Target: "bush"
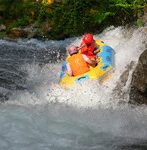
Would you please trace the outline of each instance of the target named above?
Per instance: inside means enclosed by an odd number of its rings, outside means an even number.
[[[75,36],[82,34],[86,32],[91,32],[95,33],[101,31],[107,27],[112,25],[117,26],[131,24],[135,22],[140,25],[141,25],[140,21],[137,21],[138,17],[143,14],[143,9],[145,5],[145,0],[85,0],[67,0],[55,2],[50,5],[45,5],[41,3],[37,3],[36,1],[32,0],[5,0],[0,0],[0,5],[3,9],[3,19],[15,22],[14,26],[26,26],[37,22],[40,27],[44,22],[48,22],[51,26],[51,30],[47,33],[44,33],[51,38]]]

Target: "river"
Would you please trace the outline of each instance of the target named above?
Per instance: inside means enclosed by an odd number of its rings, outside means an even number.
[[[99,35],[94,35],[94,39],[101,39],[115,50],[115,70],[110,79],[101,85],[97,81],[85,82],[68,90],[64,89],[58,84],[61,67],[66,55],[66,47],[71,44],[80,44],[81,37],[71,38],[59,41],[52,41],[47,40],[43,41],[34,39],[0,40],[0,98],[2,102],[0,105],[0,150],[147,150],[147,107],[144,105],[132,105],[128,103],[129,97],[129,90],[132,73],[140,54],[142,53],[145,48],[145,42],[146,38],[142,28],[138,29],[127,29],[120,27],[116,28],[109,28]],[[121,75],[131,62],[133,62],[134,66],[129,72],[128,81],[122,89],[126,96],[115,96],[115,88],[118,84]]]

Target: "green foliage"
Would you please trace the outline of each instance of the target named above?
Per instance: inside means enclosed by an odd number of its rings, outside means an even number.
[[[145,0],[110,0],[110,8],[111,12],[115,13],[114,14],[112,18],[112,20],[115,20],[115,24],[118,25],[122,25],[129,24],[137,20],[138,16],[137,16],[139,12],[142,12],[144,7],[144,4],[146,4],[141,2]]]
[[[144,4],[143,2],[142,4],[142,0],[98,0],[72,0],[74,1],[69,0],[65,0],[64,3],[57,3],[53,4],[51,10],[52,10],[49,16],[53,23],[52,30],[50,34],[51,35],[53,36],[62,34],[68,36],[73,36],[87,32],[91,32],[100,31],[106,27],[113,25],[117,26],[118,25],[122,25],[129,24],[137,20],[138,16],[137,15],[143,10]]]
[[[39,5],[38,14],[37,20],[40,24],[41,23],[47,20],[48,16],[48,11],[47,13],[48,6],[46,5],[41,5],[40,7]]]
[[[0,5],[3,11],[3,14],[4,18],[9,19],[11,19],[17,17],[17,15],[22,15],[20,13],[22,12],[22,8],[20,4],[22,4],[22,0],[16,1],[18,0],[0,0]]]
[[[3,20],[8,21],[15,22],[8,27],[10,28],[15,26],[17,27],[22,26],[26,26],[37,22],[40,27],[44,22],[49,22],[51,26],[51,30],[44,34],[51,38],[64,37],[74,36],[82,34],[86,32],[100,32],[105,28],[111,25],[117,26],[122,25],[130,24],[134,22],[139,26],[143,24],[137,18],[143,14],[143,9],[146,3],[145,0],[85,0],[67,0],[55,2],[50,5],[44,5],[34,0],[0,0],[0,16],[2,16]]]
[[[75,0],[71,1],[69,0],[65,0],[65,2],[58,7],[59,4],[53,4],[52,7],[54,10],[51,15],[51,17],[50,17],[54,24],[53,23],[53,27],[54,31],[51,33],[56,34],[62,34],[74,36],[75,35],[86,32],[92,30],[94,26],[95,28],[95,24],[93,24],[94,18],[93,13],[91,13],[92,7],[95,2],[95,0],[90,0],[92,1],[86,0],[88,1],[82,0]],[[93,8],[96,9],[98,8]],[[64,31],[64,33],[62,32]],[[64,27],[64,30],[63,29]]]
[[[28,24],[29,19],[28,16],[24,16],[24,18],[21,18],[16,21],[14,25],[16,27],[20,27],[21,25],[21,27],[29,25]]]
[[[104,21],[109,17],[114,15],[114,13],[110,12],[105,12],[99,13],[99,11],[96,15],[95,13],[95,22],[99,24],[100,24]]]
[[[140,27],[144,25],[143,21],[141,19],[137,19],[137,22],[136,20],[135,25],[136,27]]]

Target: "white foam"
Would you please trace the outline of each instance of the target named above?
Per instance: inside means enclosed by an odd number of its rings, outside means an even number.
[[[85,108],[102,106],[107,107],[115,107],[119,103],[119,99],[113,99],[112,95],[111,95],[114,88],[119,80],[120,76],[126,68],[133,60],[135,65],[136,64],[140,54],[144,50],[144,46],[143,41],[145,40],[145,36],[141,29],[137,29],[131,30],[120,27],[104,31],[101,35],[94,35],[94,38],[103,40],[106,44],[112,47],[115,51],[115,71],[112,76],[110,80],[109,80],[103,85],[98,85],[98,81],[94,81],[86,82],[81,85],[77,85],[74,87],[68,90],[63,89],[58,83],[59,79],[59,75],[61,70],[62,62],[54,64],[48,64],[42,68],[35,64],[29,65],[25,65],[24,67],[27,71],[29,75],[28,77],[28,81],[30,85],[30,89],[32,90],[32,94],[29,90],[21,94],[21,101],[19,96],[10,97],[13,101],[17,101],[18,103],[22,102],[27,104],[30,103],[34,105],[36,104],[49,103],[60,103],[68,105],[71,105],[75,107]],[[71,44],[79,45],[80,41],[81,41],[81,37],[77,37]],[[129,79],[129,80],[125,90],[128,91],[129,85],[131,78],[131,73]]]

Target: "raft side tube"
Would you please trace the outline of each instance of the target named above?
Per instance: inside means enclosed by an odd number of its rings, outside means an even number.
[[[99,56],[102,60],[103,65],[104,64],[101,68],[102,70],[106,71],[106,69],[112,66],[113,68],[114,64],[114,58],[113,60],[114,56],[114,50],[109,46],[103,46],[101,47],[100,48],[100,52]]]

